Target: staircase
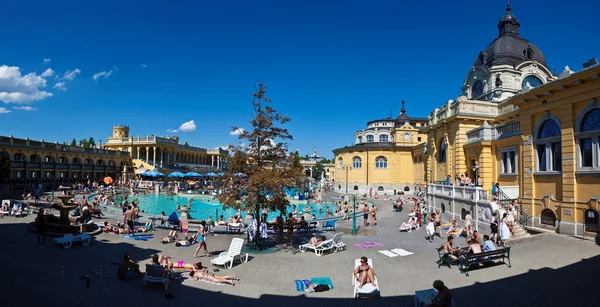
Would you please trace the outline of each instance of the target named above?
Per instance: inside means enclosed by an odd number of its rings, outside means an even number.
[[[527,214],[525,214],[519,206],[514,206],[515,210],[517,214],[515,217],[515,222],[513,227],[513,231],[514,235],[511,238],[511,240],[525,238],[531,235],[527,232],[528,222],[530,218]],[[512,201],[500,188],[499,190],[499,200],[498,202],[501,208],[500,213],[499,219],[508,208]]]

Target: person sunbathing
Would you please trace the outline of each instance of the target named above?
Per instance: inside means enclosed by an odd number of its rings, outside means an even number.
[[[454,220],[453,219],[452,224],[449,228],[447,232],[448,235],[457,236],[462,232],[462,229],[458,224],[456,220]]]
[[[413,227],[416,223],[415,219],[416,218],[413,217],[409,218],[408,223],[404,222],[402,224],[400,227],[402,229],[409,229]]]
[[[179,240],[178,236],[177,231],[173,230],[171,231],[170,231],[167,237],[161,239],[161,242],[164,244],[175,242]]]
[[[103,231],[108,233],[123,234],[128,234],[128,229],[119,227],[118,225],[110,224],[109,223],[105,221],[104,224]]]
[[[359,283],[358,288],[362,288],[362,285],[363,287],[365,283],[371,283],[374,287],[378,287],[377,286],[375,282],[375,277],[376,273],[370,265],[368,265],[368,261],[367,257],[362,256],[360,260],[360,265],[354,269],[354,276],[358,276],[358,281]]]
[[[324,236],[319,237],[321,238],[313,237],[310,239],[309,243],[315,246],[319,246],[321,244],[325,241],[326,241],[326,237]]]
[[[221,215],[217,223],[219,225],[226,225],[227,223],[225,221],[223,216]]]
[[[196,264],[198,268],[189,273],[189,276],[194,280],[203,280],[211,282],[220,283],[226,283],[235,286],[235,284],[232,280],[240,281],[239,280],[238,276],[217,276],[209,272],[208,269],[202,266],[201,262],[199,262]]]
[[[183,261],[176,261],[178,262],[174,263],[174,268],[176,269],[180,269],[194,271],[200,270],[202,266],[201,263],[202,262],[194,263],[186,263]]]
[[[163,255],[154,254],[151,259],[150,264],[156,265],[160,265],[164,266],[169,270],[173,269],[174,265],[173,261],[168,260],[173,258],[173,256],[169,256]]]

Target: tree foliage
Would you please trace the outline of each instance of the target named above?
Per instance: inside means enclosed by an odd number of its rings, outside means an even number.
[[[230,161],[229,168],[223,177],[224,191],[217,198],[223,205],[224,209],[231,208],[253,211],[257,217],[261,215],[262,210],[285,212],[288,201],[285,189],[289,187],[296,187],[302,183],[302,168],[298,154],[290,153],[286,141],[294,139],[287,129],[280,127],[288,122],[290,118],[279,113],[270,105],[271,100],[265,96],[267,89],[265,85],[259,83],[253,97],[253,117],[250,123],[252,127],[252,131],[244,130],[238,137],[241,143],[247,144],[247,146],[229,147],[233,154]],[[236,127],[232,127],[233,131],[241,131]]]
[[[317,161],[315,165],[312,168],[312,178],[317,181],[321,180],[321,176],[324,169],[323,163],[321,161]]]
[[[0,152],[0,182],[5,183],[10,179],[10,174],[11,160],[10,155],[6,152]]]

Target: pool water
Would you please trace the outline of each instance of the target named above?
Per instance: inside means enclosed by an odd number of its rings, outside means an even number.
[[[196,198],[177,196],[170,196],[151,194],[138,197],[140,209],[146,212],[159,215],[164,211],[167,216],[176,210],[178,204],[182,206],[187,206],[188,202],[192,200],[192,207],[188,212],[193,219],[205,220],[211,215],[215,221],[222,214],[226,220],[231,216],[235,215],[237,211],[234,209],[229,209],[223,210],[223,205],[214,199],[202,197],[194,197]],[[311,214],[315,214],[316,218],[324,218],[326,215],[326,206],[330,205],[330,210],[334,211],[335,209],[332,203],[314,204],[311,203],[307,204],[296,204],[298,212],[303,213],[304,207],[312,207]],[[270,212],[268,215],[268,220],[274,220],[279,214],[279,212]],[[136,197],[129,197],[127,201],[131,202]],[[292,204],[287,209],[288,212],[292,212]],[[245,218],[247,214],[242,211],[242,218]]]

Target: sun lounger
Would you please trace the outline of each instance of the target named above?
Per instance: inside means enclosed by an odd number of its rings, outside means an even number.
[[[370,283],[366,283],[360,288],[358,288],[359,283],[358,280],[358,274],[353,274],[352,279],[352,284],[354,289],[353,296],[356,298],[378,298],[380,295],[379,287],[379,283],[375,275],[374,280],[378,287],[372,286],[374,285]],[[356,259],[354,268],[356,269],[360,264],[360,259]],[[367,264],[373,268],[373,264],[372,259],[368,258]]]
[[[241,252],[243,245],[244,240],[240,238],[233,238],[231,242],[230,246],[227,252],[222,252],[218,257],[211,260],[211,264],[218,266],[222,266],[227,269],[232,267],[235,260],[239,259],[241,263],[247,262],[248,258],[248,254]]]
[[[330,220],[324,223],[323,224],[323,229],[324,231],[328,230],[332,230],[335,231],[335,220]]]
[[[64,248],[70,248],[72,245],[74,238],[75,237],[71,234],[65,234],[62,238],[58,238],[54,239],[55,243],[60,244],[62,244]]]
[[[411,232],[414,228],[414,230],[418,230],[419,228],[419,226],[417,222],[415,217],[410,217],[407,223],[403,223],[399,228],[399,231],[404,231]]]
[[[241,223],[230,223],[227,226],[229,234],[230,233],[234,233],[232,232],[240,233],[243,227],[243,224]]]
[[[301,252],[305,252],[308,250],[314,250],[314,251],[317,256],[321,256],[327,251],[335,250],[335,245],[334,247],[333,239],[329,239],[324,241],[319,244],[315,245],[309,243],[298,246]]]
[[[145,287],[147,282],[163,283],[165,292],[167,290],[170,282],[170,278],[169,278],[172,273],[163,266],[162,265],[146,264],[146,271],[144,275],[143,283],[143,287]]]
[[[336,233],[333,238],[333,244],[336,252],[344,250],[346,248],[346,244],[341,241],[341,236],[344,234],[342,233]]]
[[[91,240],[92,236],[85,234],[81,234],[73,237],[73,242],[77,241],[82,242],[80,243],[84,246],[90,245],[89,244]]]

